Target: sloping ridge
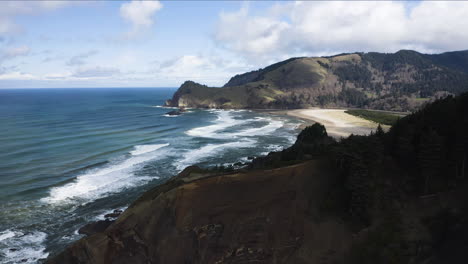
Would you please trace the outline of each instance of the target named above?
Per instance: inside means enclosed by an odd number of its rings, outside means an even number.
[[[262,69],[257,70],[241,74],[239,74],[231,78],[223,87],[230,87],[244,85],[251,82],[255,82],[263,80],[265,78],[265,74],[299,58],[291,58],[284,61],[279,62],[268,66]]]
[[[440,54],[424,54],[410,50],[402,50],[395,53],[379,53],[375,52],[342,54],[328,57],[309,57],[293,58],[273,64],[262,69],[233,76],[222,88],[208,87],[191,82],[184,83],[172,99],[167,101],[168,106],[210,108],[298,108],[314,106],[331,107],[354,107],[401,111],[411,111],[419,108],[422,104],[450,94],[459,94],[468,90],[468,51],[449,52]],[[191,89],[186,88],[191,85]]]

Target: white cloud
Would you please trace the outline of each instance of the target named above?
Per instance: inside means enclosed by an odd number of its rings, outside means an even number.
[[[240,52],[255,54],[272,52],[281,44],[280,37],[291,27],[288,23],[267,17],[249,17],[248,11],[248,7],[243,7],[238,12],[230,13],[221,12],[220,17],[220,21],[215,36],[216,40],[222,43],[228,48]]]
[[[5,80],[14,81],[26,81],[24,80],[33,81],[83,81],[102,80],[106,80],[111,81],[116,78],[119,79],[125,77],[118,68],[110,67],[105,67],[97,66],[95,67],[90,67],[80,68],[74,71],[68,71],[53,73],[49,73],[41,75],[32,74],[19,71],[12,68],[0,68],[0,80],[7,81]]]
[[[63,73],[50,73],[45,75],[42,79],[49,80],[69,80],[72,75],[73,74],[69,72],[65,72]]]
[[[98,66],[96,67],[79,69],[71,75],[72,77],[81,78],[104,78],[113,76],[120,73],[120,70],[116,68],[110,67],[102,67]]]
[[[0,75],[0,80],[32,80],[37,78],[33,75],[28,73],[24,73],[16,71],[17,72],[12,72],[1,74]]]
[[[158,1],[144,1],[134,0],[127,3],[123,3],[120,8],[120,15],[126,20],[132,23],[134,30],[138,30],[145,27],[151,26],[154,22],[154,14],[164,6]]]
[[[30,49],[28,46],[24,45],[23,46],[15,47],[10,47],[0,50],[0,63],[3,61],[10,59],[12,59],[19,56],[25,56],[29,54],[30,53]]]
[[[71,57],[69,61],[66,64],[69,66],[73,66],[82,65],[86,63],[86,59],[99,53],[95,50],[90,50],[90,51]]]
[[[400,49],[416,49],[423,52],[440,52],[449,50],[466,49],[468,41],[468,2],[447,2],[425,1],[413,6],[410,11],[404,2],[397,1],[393,2],[381,1],[372,2],[340,1],[307,1],[293,3],[277,4],[262,15],[251,15],[248,8],[244,7],[237,12],[221,13],[214,39],[222,46],[252,59],[279,57],[286,54],[290,56],[305,55],[324,55],[342,52],[367,51],[394,52]]]
[[[16,16],[21,15],[33,15],[55,10],[72,4],[72,1],[2,1],[0,11],[0,35],[7,35],[17,33],[23,29],[15,23]]]
[[[177,57],[167,61],[160,63],[159,67],[154,73],[153,78],[159,81],[163,80],[177,83],[180,84],[187,80],[195,81],[210,85],[217,86],[223,85],[232,75],[244,71],[247,66],[238,60],[225,60],[219,56],[199,55],[185,55],[183,56]]]
[[[27,55],[30,51],[30,48],[27,46],[23,45],[23,46],[16,47],[12,47],[5,49],[3,53],[5,57],[12,58],[14,57]]]

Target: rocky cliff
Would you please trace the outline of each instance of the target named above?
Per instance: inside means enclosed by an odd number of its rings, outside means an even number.
[[[167,105],[174,106],[209,108],[297,108],[313,106],[342,107],[354,107],[401,111],[415,110],[423,104],[448,94],[458,94],[468,90],[468,51],[451,52],[433,55],[420,53],[408,50],[403,50],[392,54],[378,53],[363,53],[343,54],[327,57],[308,57],[294,58],[274,64],[262,69],[234,76],[222,88],[208,87],[189,81],[183,84],[171,99],[167,101]]]
[[[81,240],[47,263],[252,263],[288,263],[292,260],[303,262],[307,260],[319,260],[327,255],[330,250],[342,252],[349,247],[351,232],[339,219],[319,216],[317,209],[334,178],[333,168],[323,161],[315,160],[283,168],[260,171],[242,172],[213,176],[198,174],[194,168],[189,168],[174,180],[151,191],[137,201],[109,229]]]

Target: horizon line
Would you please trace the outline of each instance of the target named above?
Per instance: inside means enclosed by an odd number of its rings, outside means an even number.
[[[27,89],[123,89],[128,88],[133,89],[137,88],[148,89],[168,89],[179,88],[175,86],[172,87],[168,86],[144,86],[138,87],[126,86],[108,87],[100,86],[98,87],[12,87],[0,87],[0,90],[6,90]]]

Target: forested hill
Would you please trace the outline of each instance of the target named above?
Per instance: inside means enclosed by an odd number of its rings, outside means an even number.
[[[326,57],[310,57],[292,58],[258,70],[234,76],[221,88],[209,87],[190,81],[185,82],[166,104],[170,106],[210,108],[297,108],[314,106],[331,107],[354,107],[401,111],[411,111],[419,108],[422,104],[450,94],[456,95],[468,90],[468,51],[460,51],[437,54],[424,54],[409,50],[402,50],[395,53],[378,53],[374,52],[343,54]]]

